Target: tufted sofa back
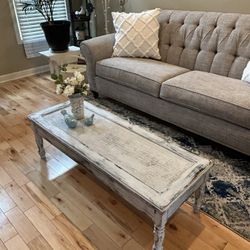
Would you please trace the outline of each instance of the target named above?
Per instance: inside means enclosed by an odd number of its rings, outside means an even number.
[[[207,12],[183,11],[162,10],[159,20],[161,25],[160,32],[160,42],[159,44],[162,61],[190,69],[208,72],[240,79],[244,69],[250,59],[250,15]]]

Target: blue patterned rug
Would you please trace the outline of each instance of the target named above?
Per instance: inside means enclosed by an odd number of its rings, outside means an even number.
[[[250,158],[244,155],[196,135],[195,135],[170,124],[111,100],[107,99],[94,99],[90,96],[88,101],[89,101],[96,105],[112,112],[128,120],[133,124],[136,124],[146,128],[166,139],[166,141],[176,143],[187,150],[195,154],[200,155],[206,158],[213,160],[214,166],[211,172],[209,180],[206,188],[204,205],[202,206],[202,210],[217,220],[222,224],[230,228],[250,241]],[[189,202],[193,202],[191,198]]]

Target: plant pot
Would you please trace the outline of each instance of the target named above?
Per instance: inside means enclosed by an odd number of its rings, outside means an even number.
[[[45,22],[41,23],[41,26],[44,32],[47,41],[49,46],[53,52],[64,52],[68,50],[68,46],[70,41],[70,22],[65,20],[60,20],[62,21]]]
[[[80,94],[76,94],[69,96],[69,100],[70,100],[72,114],[74,115],[75,119],[79,120],[84,119],[84,99],[82,95]]]

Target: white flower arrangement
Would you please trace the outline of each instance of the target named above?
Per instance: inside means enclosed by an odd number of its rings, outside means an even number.
[[[65,79],[63,79],[63,77],[61,74],[57,75],[53,75],[51,76],[54,81],[55,81],[56,87],[56,94],[60,95],[62,94],[68,97],[69,97],[75,94],[87,95],[88,94],[89,86],[85,80],[85,79],[84,75],[77,71],[75,71],[73,76],[72,77],[68,77]]]

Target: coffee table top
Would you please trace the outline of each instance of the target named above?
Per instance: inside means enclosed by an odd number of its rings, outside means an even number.
[[[152,205],[162,210],[170,204],[170,202],[183,192],[187,186],[193,182],[201,174],[206,172],[210,166],[209,160],[199,157],[188,152],[175,145],[168,143],[162,138],[151,132],[136,125],[132,125],[128,121],[89,103],[85,101],[85,116],[89,116],[94,113],[95,115],[94,125],[90,127],[86,127],[79,121],[77,129],[69,129],[66,125],[60,111],[65,108],[70,114],[70,107],[68,102],[52,107],[30,115],[29,119],[34,123],[45,131],[59,140],[69,147],[80,153],[90,162],[104,174],[109,176],[141,197],[146,200]]]

